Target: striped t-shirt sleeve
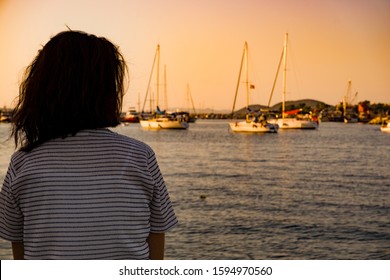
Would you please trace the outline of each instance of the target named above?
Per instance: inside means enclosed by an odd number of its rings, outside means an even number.
[[[8,171],[4,180],[0,195],[0,233],[1,237],[12,242],[23,242],[23,215],[19,206],[16,200],[12,191],[11,184],[13,172],[13,166],[12,161],[9,166]]]
[[[172,206],[163,177],[162,177],[154,152],[151,152],[148,161],[148,167],[152,177],[154,181],[154,185],[153,196],[150,207],[151,211],[151,217],[150,221],[151,227],[151,232],[164,232],[170,229],[175,226],[178,222],[176,216],[172,210]]]

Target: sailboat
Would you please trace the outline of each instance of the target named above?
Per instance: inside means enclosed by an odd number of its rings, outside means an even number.
[[[278,129],[278,125],[268,123],[264,114],[254,112],[248,112],[246,115],[246,121],[229,122],[230,129],[234,132],[262,133],[276,133]],[[249,111],[249,89],[254,86],[249,85],[248,78],[248,46],[247,42],[245,42],[238,79],[236,89],[234,101],[231,115],[233,116],[236,101],[242,72],[243,64],[245,64],[246,80],[245,79],[246,95],[246,107]]]
[[[150,118],[140,120],[140,124],[142,128],[149,129],[186,129],[189,127],[188,123],[182,115],[178,114],[168,114],[164,111],[160,110],[159,103],[158,105],[159,99],[159,73],[160,51],[160,45],[157,45],[157,47],[152,67],[151,75],[150,76],[148,86],[145,97],[144,106],[145,106],[147,95],[149,91],[152,76],[154,67],[157,59],[156,76],[156,109]],[[166,78],[166,72],[164,67],[164,83],[166,84],[165,80]]]
[[[187,82],[187,103],[185,107],[185,108],[189,109],[188,103],[189,104],[191,101],[193,113],[191,114],[189,110],[188,111],[184,110],[178,110],[174,113],[172,114],[180,115],[180,117],[184,119],[186,122],[191,123],[195,123],[197,119],[196,114],[196,112],[194,104],[190,90],[189,84]]]
[[[353,112],[353,108],[352,104],[356,97],[358,93],[357,91],[355,94],[355,96],[352,100],[351,97],[351,89],[352,81],[348,81],[347,92],[343,99],[343,113],[344,123],[356,123],[358,122],[358,118],[357,114]]]
[[[385,119],[387,120],[384,120],[380,128],[382,132],[389,132],[390,134],[390,119]]]
[[[283,89],[282,112],[282,118],[270,119],[269,122],[271,123],[278,124],[280,129],[314,129],[318,128],[318,123],[312,119],[311,114],[298,114],[302,110],[298,109],[298,110],[285,111],[286,87],[287,60],[287,53],[288,33],[286,33],[284,42],[283,53],[281,59],[283,59],[284,66],[283,77]],[[279,68],[278,67],[277,76],[279,72]]]

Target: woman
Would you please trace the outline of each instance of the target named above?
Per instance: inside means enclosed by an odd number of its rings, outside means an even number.
[[[112,132],[108,128],[118,125],[124,91],[124,79],[126,71],[126,64],[118,48],[106,39],[75,31],[65,31],[53,37],[39,52],[27,70],[19,91],[19,100],[14,112],[12,135],[19,150],[12,156],[0,195],[0,237],[11,241],[15,259],[162,259],[164,255],[164,233],[176,225],[177,221],[165,184],[152,149],[142,142]]]

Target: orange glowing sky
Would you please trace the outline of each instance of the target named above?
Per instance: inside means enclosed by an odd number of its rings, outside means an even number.
[[[267,105],[283,45],[284,33],[289,32],[289,48],[287,82],[287,100],[308,98],[317,99],[333,105],[339,102],[346,93],[347,81],[352,79],[353,90],[359,92],[356,101],[369,100],[373,103],[390,103],[390,1],[386,0],[228,0],[104,0],[37,0],[33,1],[13,0],[0,0],[0,107],[11,106],[18,92],[18,84],[24,69],[50,37],[66,29],[66,25],[75,30],[80,30],[106,37],[121,48],[130,69],[130,84],[124,100],[125,109],[131,106],[137,107],[138,97],[143,102],[157,43],[161,45],[161,69],[166,63],[168,105],[172,108],[184,107],[186,103],[186,85],[189,84],[196,108],[230,109],[232,105],[244,42],[249,43],[249,79],[256,87],[251,93],[250,102]],[[282,85],[278,83],[271,105],[281,101]],[[242,86],[236,109],[245,105],[244,90]]]

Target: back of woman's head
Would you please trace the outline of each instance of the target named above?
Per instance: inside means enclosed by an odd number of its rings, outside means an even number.
[[[16,145],[21,144],[22,148],[28,151],[50,139],[72,135],[83,129],[113,127],[118,124],[124,91],[124,79],[126,71],[126,64],[118,48],[106,39],[98,37],[77,31],[66,31],[55,36],[40,50],[30,66],[27,67],[24,79],[20,85],[19,94],[19,100],[14,112],[13,125],[13,134]]]

